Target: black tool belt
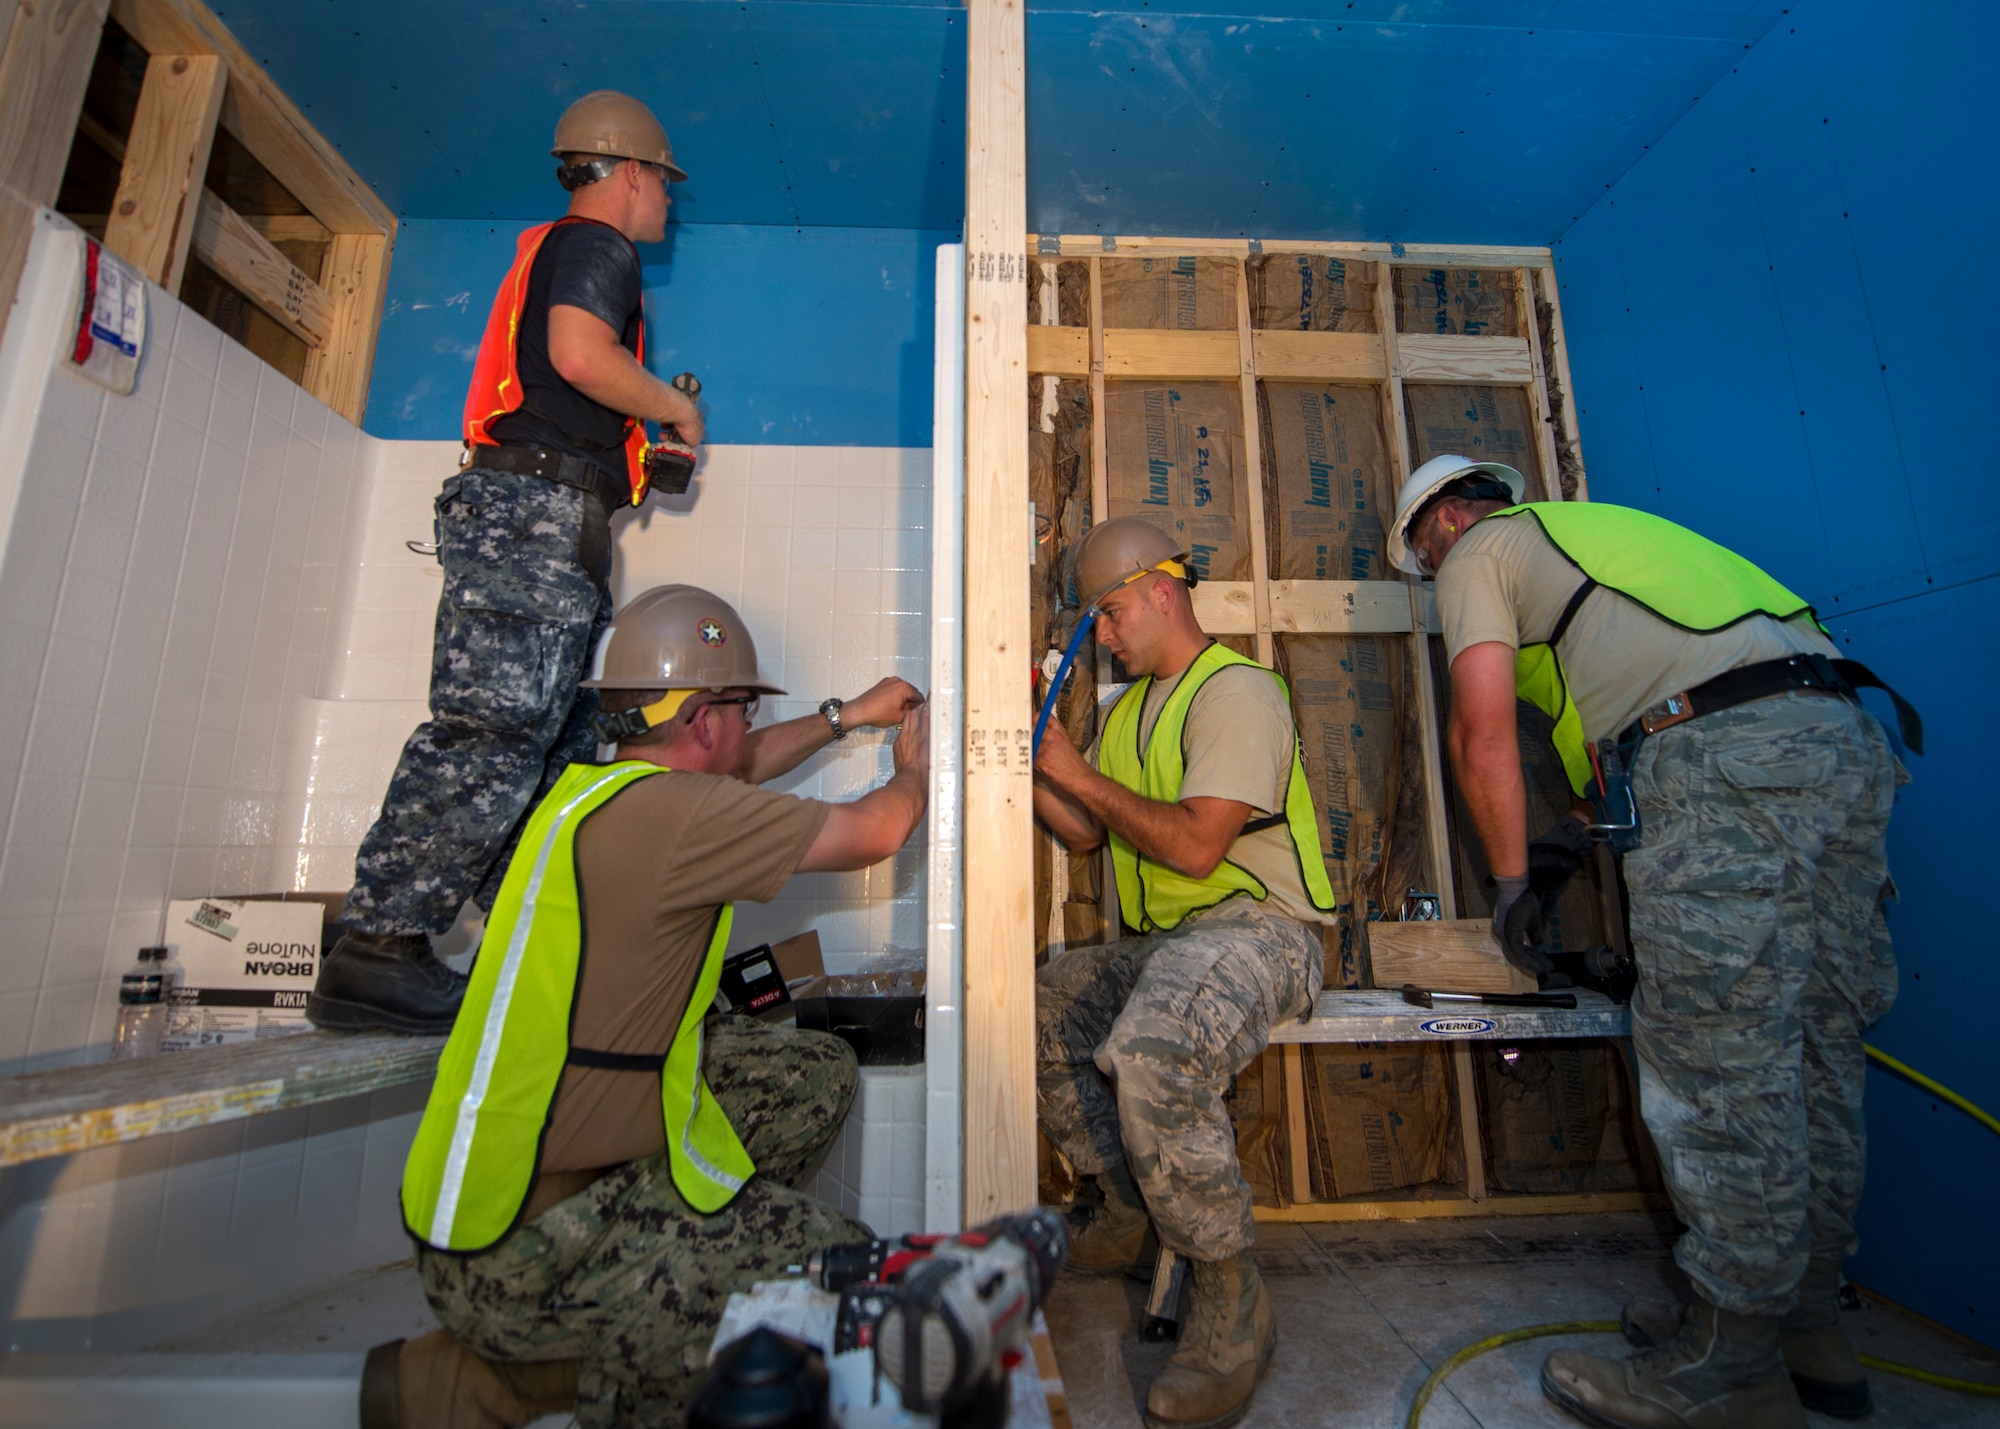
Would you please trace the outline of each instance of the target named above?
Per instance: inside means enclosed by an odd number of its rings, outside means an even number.
[[[630,481],[608,471],[599,463],[584,457],[540,447],[507,447],[482,444],[468,449],[461,465],[466,467],[530,475],[596,495],[609,513],[630,502]]]
[[[1618,745],[1635,747],[1640,739],[1701,716],[1732,708],[1747,702],[1790,691],[1816,691],[1838,696],[1859,705],[1858,688],[1881,688],[1895,705],[1902,741],[1914,753],[1922,754],[1922,720],[1916,709],[1862,663],[1811,653],[1739,667],[1657,703],[1618,736]]]
[[[570,1046],[565,1059],[567,1065],[589,1069],[632,1072],[660,1073],[663,1069],[667,1054],[630,1054],[598,1049]]]

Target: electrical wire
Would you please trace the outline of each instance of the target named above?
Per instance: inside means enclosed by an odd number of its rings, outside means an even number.
[[[1569,1321],[1524,1327],[1498,1334],[1461,1348],[1430,1373],[1418,1390],[1405,1420],[1405,1429],[1418,1429],[1424,1408],[1443,1381],[1465,1363],[1496,1348],[1531,1339],[1550,1336],[1595,1333],[1620,1333],[1623,1327],[1616,1321]],[[1868,1057],[1967,1114],[2000,1135],[2000,1120],[1974,1103],[1874,1046],[1863,1044]],[[1985,1397],[2000,1398],[2000,1384],[1950,1376],[1869,1355],[1859,1355],[1858,1360],[1864,1367],[1950,1390]]]
[[[1995,1133],[2000,1135],[2000,1119],[1964,1097],[1870,1044],[1864,1044],[1866,1056],[1969,1115]]]
[[[1094,604],[1082,613],[1054,677],[1051,681],[1034,726],[1031,756],[1037,754],[1048,724],[1077,654],[1098,613]]]

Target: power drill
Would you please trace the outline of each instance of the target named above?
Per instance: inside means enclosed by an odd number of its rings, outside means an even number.
[[[660,441],[649,443],[645,450],[645,467],[650,488],[671,495],[682,495],[687,491],[695,465],[694,447],[684,441],[675,426],[662,424]],[[692,372],[682,372],[670,384],[693,400],[699,399],[701,384]]]
[[[1540,989],[1582,988],[1598,992],[1621,1004],[1629,1002],[1636,987],[1636,966],[1630,954],[1621,956],[1609,945],[1600,945],[1583,951],[1569,952],[1547,947],[1541,949],[1555,964],[1553,970],[1539,975]]]
[[[1004,1418],[1006,1373],[1020,1358],[1033,1318],[1067,1257],[1069,1232],[1064,1218],[1044,1207],[1022,1215],[1000,1218],[953,1237],[916,1236],[833,1247],[811,1259],[807,1273],[824,1288],[842,1295],[835,1350],[872,1345],[878,1370],[895,1386],[906,1410],[948,1417],[979,1403],[998,1406]]]

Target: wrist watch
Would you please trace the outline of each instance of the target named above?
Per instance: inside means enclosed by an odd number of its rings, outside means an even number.
[[[833,742],[841,742],[846,736],[847,732],[843,727],[840,713],[845,701],[837,697],[829,697],[818,706],[819,713],[826,719],[832,730]]]

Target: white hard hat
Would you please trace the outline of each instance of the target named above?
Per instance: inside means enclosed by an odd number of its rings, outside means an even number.
[[[1515,469],[1502,463],[1476,462],[1459,454],[1438,455],[1419,467],[1405,480],[1399,493],[1396,512],[1388,533],[1388,553],[1394,566],[1411,575],[1422,575],[1416,555],[1407,541],[1408,527],[1414,517],[1434,495],[1455,479],[1482,474],[1490,475],[1505,486],[1514,502],[1520,501],[1526,488],[1525,478]]]

